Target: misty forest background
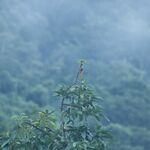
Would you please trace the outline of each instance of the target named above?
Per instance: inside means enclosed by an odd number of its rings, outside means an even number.
[[[37,110],[46,108],[57,109],[59,105],[57,99],[54,95],[54,92],[60,84],[71,83],[74,81],[78,66],[77,62],[81,57],[87,61],[84,73],[86,80],[91,84],[97,95],[104,99],[98,103],[102,105],[105,114],[110,121],[104,121],[104,123],[111,130],[113,137],[112,150],[150,150],[150,44],[150,0],[112,0],[56,0],[1,0],[0,3],[0,131],[2,132],[13,126],[13,122],[10,116],[24,112],[30,114]]]

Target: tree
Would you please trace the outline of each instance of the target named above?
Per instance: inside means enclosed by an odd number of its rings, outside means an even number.
[[[54,112],[50,112],[47,110],[39,113],[39,115],[36,115],[30,119],[27,115],[23,114],[15,117],[17,123],[14,129],[6,136],[2,136],[1,141],[1,148],[5,150],[5,149],[34,150],[34,149],[39,150],[106,150],[107,141],[112,137],[106,130],[104,130],[101,124],[102,111],[101,107],[96,104],[97,98],[91,89],[83,78],[83,68],[84,62],[82,59],[80,62],[80,66],[75,82],[71,85],[65,85],[60,87],[56,92],[57,96],[61,98],[60,118],[56,119]],[[90,121],[92,118],[95,122],[95,126],[94,124],[90,129]]]

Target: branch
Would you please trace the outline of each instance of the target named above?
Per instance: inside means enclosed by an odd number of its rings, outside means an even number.
[[[73,104],[63,104],[63,105],[72,107],[81,108],[80,106]]]
[[[49,136],[50,136],[46,131],[40,128],[29,122],[24,122],[24,124],[26,124],[38,130],[43,133],[44,133]],[[48,131],[54,132],[49,128],[45,127],[48,129],[50,130]]]
[[[64,101],[66,99],[62,98],[61,107],[61,113],[63,111]]]
[[[79,78],[82,74],[84,69],[83,68],[83,62],[81,60],[79,70],[76,77],[75,81],[75,85],[76,84]]]

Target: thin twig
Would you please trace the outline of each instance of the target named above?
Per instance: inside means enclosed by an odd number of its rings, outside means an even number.
[[[64,101],[65,100],[63,96],[61,104],[61,113],[63,111]]]
[[[79,71],[78,70],[77,75],[75,80],[75,84],[76,84],[80,76],[82,75],[83,71],[83,64],[80,64]]]
[[[64,103],[65,106],[75,107],[78,108],[82,108],[80,106],[73,104],[68,104]]]
[[[40,128],[29,122],[24,122],[24,124],[26,124],[40,131],[40,132],[45,133],[45,134],[50,136],[46,131]],[[52,130],[48,128],[50,130],[48,131],[54,132]]]

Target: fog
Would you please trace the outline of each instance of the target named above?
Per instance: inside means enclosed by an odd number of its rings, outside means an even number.
[[[14,0],[12,1],[4,1],[1,5],[1,12],[6,21],[7,25],[6,31],[7,30],[11,31],[14,34],[19,34],[23,38],[27,40],[34,41],[40,40],[40,43],[43,44],[47,40],[48,36],[59,38],[61,43],[68,42],[78,42],[75,44],[80,44],[80,42],[92,47],[87,48],[91,51],[100,51],[101,49],[105,49],[109,51],[115,50],[120,51],[134,51],[135,49],[139,49],[144,46],[148,50],[148,43],[150,28],[149,14],[150,12],[149,7],[150,3],[146,0],[142,1],[127,1],[125,2],[120,0],[110,1],[98,1],[96,0],[92,2],[87,0],[81,1],[72,1],[62,0],[56,1],[52,0],[50,1],[46,0],[42,1],[37,0],[31,1],[20,1]],[[77,30],[80,27],[82,31],[78,33],[73,30]],[[80,36],[87,37],[83,40]]]
[[[150,2],[145,0],[141,2],[142,1],[133,1],[135,0],[125,2],[121,0],[110,1],[96,0],[92,1],[88,0],[78,1],[61,0],[57,1],[52,0],[50,1],[46,0],[42,1],[37,0],[29,1],[30,0],[24,1],[15,0],[11,1],[5,1],[1,2],[1,12],[2,16],[6,22],[5,30],[30,42],[35,42],[37,47],[42,47],[42,52],[46,51],[47,48],[50,51],[55,50],[59,51],[58,45],[65,45],[69,44],[75,46],[80,46],[82,50],[80,51],[86,51],[87,54],[99,57],[102,56],[107,58],[105,59],[113,59],[112,54],[113,53],[114,57],[131,57],[128,55],[134,55],[137,51],[143,58],[143,51],[148,51],[149,47],[150,25],[149,16],[150,12],[149,8]],[[73,54],[75,50],[67,50],[66,48],[67,53]],[[84,52],[78,55],[82,57],[86,57]]]
[[[150,149],[150,133],[149,129],[150,123],[149,117],[150,111],[150,77],[150,61],[149,57],[150,53],[150,1],[148,0],[94,0],[11,0],[0,0],[0,103],[2,103],[2,107],[0,111],[0,120],[3,122],[0,124],[4,129],[10,116],[23,111],[26,112],[31,112],[31,106],[40,107],[50,106],[55,108],[58,103],[52,93],[60,84],[73,83],[78,67],[78,61],[82,58],[86,60],[85,71],[85,77],[90,83],[97,94],[102,96],[104,99],[100,104],[104,107],[104,111],[110,122],[110,128],[116,136],[116,142],[113,147],[114,150],[118,147],[122,150],[146,150]]]

